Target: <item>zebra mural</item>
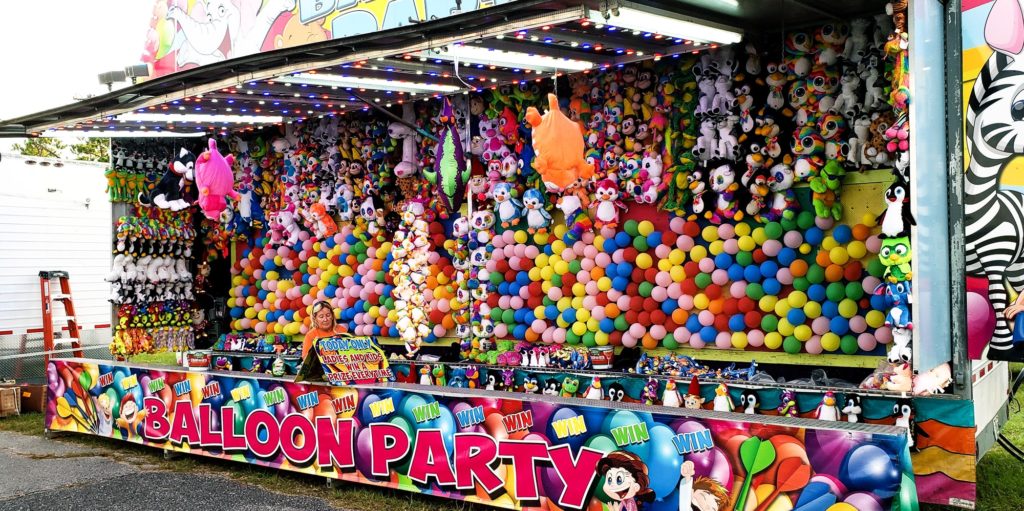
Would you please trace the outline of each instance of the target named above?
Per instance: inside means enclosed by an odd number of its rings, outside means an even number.
[[[999,189],[1002,172],[1011,159],[1024,154],[1024,7],[1019,0],[995,0],[985,24],[985,41],[994,52],[981,70],[970,95],[966,121],[966,142],[970,157],[964,192],[967,275],[987,280],[988,297],[996,313],[996,323],[990,346],[989,356],[994,359],[1015,358],[1024,351],[1024,343],[1014,342],[1016,336],[1024,339],[1024,328],[1011,329],[1010,321],[1024,319],[1024,275],[1024,194],[1015,191]],[[1019,295],[1013,304],[1008,303],[1008,284]]]

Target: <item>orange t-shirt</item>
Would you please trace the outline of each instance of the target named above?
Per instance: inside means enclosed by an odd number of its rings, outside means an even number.
[[[315,328],[307,332],[303,342],[302,351],[302,359],[304,360],[315,339],[323,338],[345,333],[347,332],[347,327],[339,324],[335,326],[333,331],[323,330]]]

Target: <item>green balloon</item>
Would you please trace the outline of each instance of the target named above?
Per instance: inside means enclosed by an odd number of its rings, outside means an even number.
[[[79,382],[83,389],[87,391],[92,388],[92,377],[88,371],[82,371],[79,375]]]
[[[846,289],[843,284],[837,282],[833,282],[828,285],[826,289],[826,295],[828,299],[835,302],[839,302],[843,300],[846,296]]]
[[[766,332],[773,332],[777,330],[778,324],[778,318],[773,314],[767,314],[761,318],[761,329]]]
[[[376,272],[376,275],[375,282],[384,283],[386,278],[386,273],[382,270]]]
[[[712,278],[710,274],[705,273],[701,273],[696,275],[694,279],[697,286],[701,289],[705,288],[712,283]]]
[[[547,306],[556,304],[556,302],[552,300],[551,300],[546,294],[542,300],[542,305]]]
[[[369,312],[372,306],[368,300],[363,303],[363,312]]]
[[[234,409],[233,419],[233,424],[236,435],[244,435],[244,423],[246,415],[240,403],[238,403],[232,400],[230,400],[222,406]]]
[[[748,266],[753,264],[753,255],[749,252],[741,251],[736,254],[736,262],[742,266]]]
[[[500,272],[491,272],[489,276],[489,280],[493,285],[497,286],[504,282],[504,274]]]
[[[797,338],[793,336],[787,336],[783,342],[783,348],[786,353],[792,354],[796,354],[800,353],[801,349],[803,348],[803,344]]]
[[[840,349],[846,354],[851,355],[856,354],[859,350],[859,345],[857,339],[854,335],[850,334],[845,334],[841,339],[840,345]]]
[[[352,252],[356,253],[357,254],[363,254],[365,253],[367,248],[364,242],[360,241],[359,240],[352,248]]]
[[[552,285],[556,287],[560,287],[563,285],[562,282],[562,276],[557,274],[553,274],[551,280]]]
[[[597,345],[595,335],[595,333],[588,331],[582,337],[583,344],[588,347],[596,347]]]
[[[859,282],[848,282],[845,288],[845,293],[847,297],[853,300],[858,300],[864,296],[864,292],[863,285]]]
[[[655,284],[648,282],[643,282],[639,284],[639,292],[640,296],[645,297],[650,297]]]
[[[814,264],[809,267],[807,274],[807,278],[811,283],[816,284],[823,282],[825,279],[825,275],[824,268],[816,264]]]
[[[792,231],[798,229],[798,224],[796,219],[788,218],[784,218],[779,221],[784,231]]]
[[[746,295],[750,298],[754,300],[758,300],[763,297],[765,293],[761,284],[756,282],[753,282],[746,285]]]
[[[579,344],[581,340],[580,336],[576,335],[571,329],[567,329],[566,336],[566,342],[571,345]]]
[[[308,270],[308,263],[304,262],[300,264],[298,271],[302,274],[306,274]]]
[[[663,346],[667,349],[673,350],[678,348],[679,346],[678,342],[676,341],[672,332],[668,332],[662,341]]]
[[[497,307],[493,307],[490,312],[490,317],[492,321],[496,323],[498,322],[502,322],[503,309]]]
[[[638,221],[631,219],[624,222],[624,230],[629,236],[634,237],[638,236]]]
[[[649,248],[646,237],[642,236],[636,236],[633,240],[633,247],[637,250],[641,252],[646,252]]]
[[[339,275],[337,274],[332,274],[328,280],[328,284],[336,286],[338,285]]]
[[[803,230],[806,230],[815,225],[815,216],[812,212],[808,211],[802,211],[798,216],[796,220],[798,227]]]
[[[357,253],[356,258],[359,263],[363,263],[366,261],[367,257],[365,253]]]
[[[875,277],[880,278],[884,275],[885,270],[885,266],[878,258],[873,258],[868,264],[868,270],[869,274]]]
[[[300,287],[301,293],[304,295],[308,295],[311,288],[312,287],[308,284],[302,284]]]
[[[784,231],[782,225],[776,222],[770,222],[764,226],[765,233],[769,239],[778,239],[782,236]]]
[[[579,273],[582,269],[581,266],[581,262],[578,260],[573,260],[569,262],[569,269],[570,273],[575,274]]]
[[[620,315],[614,319],[614,324],[616,331],[623,331],[623,332],[628,330],[630,325],[626,319],[624,315]]]
[[[806,277],[798,277],[794,279],[793,284],[793,288],[801,291],[805,291],[810,287],[810,283]]]
[[[508,325],[513,325],[515,322],[515,315],[513,310],[509,309],[505,309],[502,313],[502,317],[501,318],[502,322]]]

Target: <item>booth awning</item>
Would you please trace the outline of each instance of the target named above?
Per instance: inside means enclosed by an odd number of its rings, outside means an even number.
[[[827,12],[806,0],[668,0],[635,2],[519,0],[490,8],[373,33],[246,56],[172,74],[68,105],[0,122],[0,137],[58,136],[62,133],[90,136],[183,136],[244,130],[369,108],[366,103],[387,106],[413,100],[513,84],[521,86],[560,74],[605,69],[641,60],[667,58],[738,41],[743,35],[764,36],[822,19],[847,19],[866,12],[878,12],[884,1],[858,0],[830,6]]]

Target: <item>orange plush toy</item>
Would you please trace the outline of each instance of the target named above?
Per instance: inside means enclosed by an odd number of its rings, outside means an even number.
[[[525,119],[533,127],[532,137],[535,154],[533,165],[540,175],[549,192],[562,192],[570,185],[576,182],[577,178],[590,179],[594,173],[594,167],[584,159],[584,139],[579,125],[563,114],[559,108],[557,97],[553,94],[548,94],[549,110],[542,116],[536,108],[528,107]]]

